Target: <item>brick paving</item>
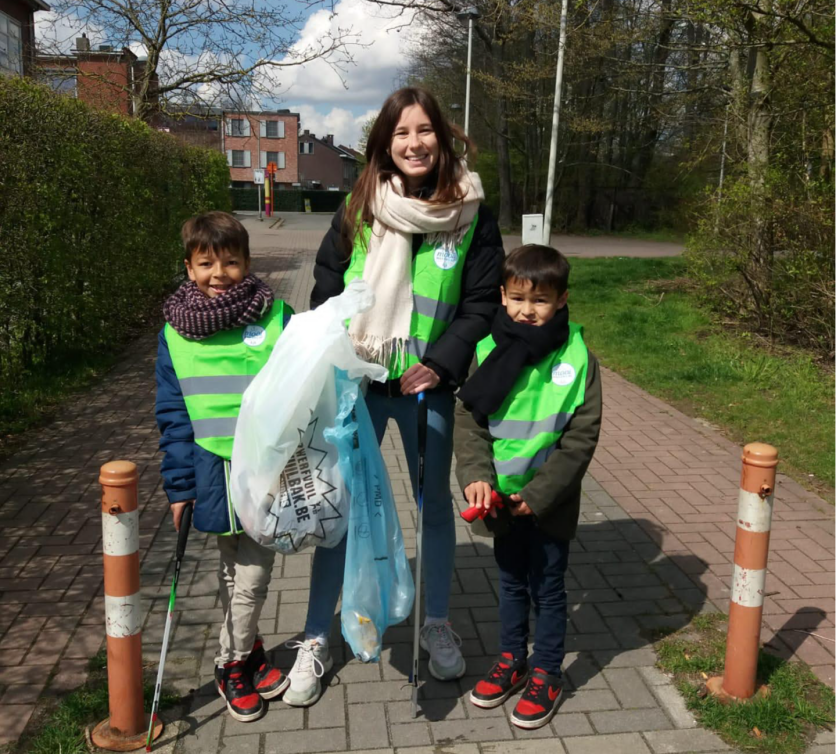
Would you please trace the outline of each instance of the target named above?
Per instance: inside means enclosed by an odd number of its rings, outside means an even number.
[[[178,753],[223,751],[247,754],[359,751],[464,754],[502,754],[513,752],[645,754],[729,751],[715,735],[698,729],[669,679],[655,668],[649,637],[654,630],[684,626],[695,611],[727,610],[740,451],[714,431],[653,398],[610,371],[604,370],[605,422],[599,450],[584,486],[582,518],[569,569],[570,627],[566,664],[567,698],[548,728],[525,733],[509,724],[510,707],[479,711],[465,700],[471,686],[497,653],[497,582],[489,541],[476,539],[459,521],[451,618],[462,639],[469,675],[455,683],[425,682],[419,720],[411,720],[407,676],[411,653],[411,625],[396,626],[387,633],[382,663],[367,666],[347,658],[336,623],[332,637],[336,661],[321,702],[307,711],[274,702],[265,718],[248,726],[229,719],[212,687],[212,662],[220,621],[214,539],[193,531],[181,577],[175,628],[165,680],[186,696],[179,722],[164,737]],[[155,664],[159,655],[175,540],[159,478],[158,436],[153,416],[155,333],[141,337],[94,391],[80,398],[0,465],[0,696],[0,746],[19,737],[41,696],[61,694],[83,681],[87,662],[104,640],[98,477],[100,464],[118,457],[139,465],[143,597],[148,611],[143,634],[146,662]],[[779,475],[762,639],[776,652],[803,659],[831,686],[834,678],[834,546],[832,506]],[[306,609],[310,554],[278,558],[261,626],[278,664],[287,669],[294,658],[283,642],[300,637]],[[296,310],[305,310],[312,279],[312,248],[289,229],[280,234],[249,218],[257,269]],[[405,461],[395,432],[383,444],[410,555],[416,536]],[[826,733],[809,751],[833,752],[833,733]]]

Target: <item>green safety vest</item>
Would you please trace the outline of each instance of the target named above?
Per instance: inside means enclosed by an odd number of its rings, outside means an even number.
[[[413,258],[412,270],[413,292],[413,308],[409,337],[406,343],[404,358],[395,357],[389,368],[389,379],[398,379],[409,367],[421,362],[431,344],[435,343],[447,329],[455,317],[461,295],[461,284],[466,255],[470,247],[478,218],[478,212],[460,243],[454,247],[430,244],[425,240]],[[371,231],[369,225],[365,225],[355,238],[350,265],[343,276],[346,287],[354,278],[362,278]]]
[[[489,416],[489,430],[493,440],[493,457],[499,491],[509,495],[518,492],[531,481],[551,453],[577,408],[584,403],[588,360],[588,352],[582,336],[584,330],[580,325],[569,322],[569,337],[562,347],[534,365],[525,367],[498,411]],[[482,363],[496,346],[493,338],[489,336],[477,344],[476,353],[478,364]]]
[[[267,361],[279,336],[283,330],[285,317],[293,313],[291,308],[281,300],[276,300],[268,314],[256,323],[220,332],[207,339],[198,341],[184,338],[169,325],[165,326],[165,335],[174,367],[193,428],[195,442],[206,450],[227,460],[231,460],[234,433],[243,393]]]

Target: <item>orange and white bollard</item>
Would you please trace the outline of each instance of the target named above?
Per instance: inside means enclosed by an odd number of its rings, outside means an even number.
[[[734,566],[724,673],[722,677],[710,679],[707,685],[710,692],[719,696],[743,700],[751,698],[756,692],[756,676],[765,588],[765,583],[774,496],[776,469],[778,463],[777,450],[772,446],[761,443],[751,443],[744,447],[734,555]]]
[[[96,726],[92,734],[93,743],[104,750],[127,751],[144,747],[146,741],[147,721],[144,710],[142,668],[140,575],[139,562],[139,517],[137,499],[137,470],[135,464],[127,461],[114,461],[101,466],[99,481],[102,487],[101,513],[102,517],[107,659],[110,717]]]

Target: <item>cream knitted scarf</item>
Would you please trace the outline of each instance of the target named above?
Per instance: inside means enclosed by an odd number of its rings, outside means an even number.
[[[349,334],[361,358],[389,368],[396,359],[405,355],[413,308],[412,263],[412,236],[417,233],[426,235],[430,243],[447,246],[459,243],[476,215],[484,194],[479,176],[462,168],[459,181],[462,189],[463,200],[447,204],[434,204],[406,195],[402,180],[397,176],[379,185],[372,203],[373,224],[362,278],[371,285],[375,294],[375,304],[371,309],[352,318],[349,329]]]

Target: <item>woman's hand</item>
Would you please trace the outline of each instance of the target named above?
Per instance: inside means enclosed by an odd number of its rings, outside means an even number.
[[[430,368],[422,364],[416,364],[406,370],[400,379],[400,386],[402,394],[407,395],[417,394],[425,390],[433,389],[439,384],[440,380],[439,376]]]
[[[170,504],[175,530],[179,532],[183,513],[186,507],[193,504],[195,502],[193,501],[185,501]]]

